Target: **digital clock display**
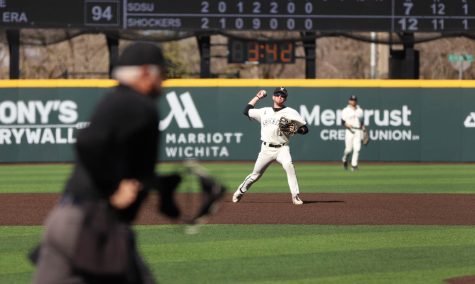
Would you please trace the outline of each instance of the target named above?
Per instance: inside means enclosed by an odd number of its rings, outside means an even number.
[[[229,49],[228,60],[229,63],[250,63],[273,64],[280,64],[295,63],[295,46],[293,42],[266,42],[248,41],[229,39],[228,44],[228,51]]]

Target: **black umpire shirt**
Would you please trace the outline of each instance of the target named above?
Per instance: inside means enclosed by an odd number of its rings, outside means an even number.
[[[80,201],[82,200],[107,199],[114,193],[122,179],[136,179],[145,184],[151,184],[155,178],[154,170],[157,159],[159,138],[158,123],[158,113],[155,102],[151,97],[145,96],[126,86],[120,85],[111,92],[105,95],[94,111],[89,126],[78,133],[76,146],[77,158],[77,163],[70,179],[66,185],[65,195]],[[119,215],[122,220],[129,222],[133,220],[142,202],[146,197],[148,190],[146,185],[140,193],[136,201],[128,208],[119,211]]]

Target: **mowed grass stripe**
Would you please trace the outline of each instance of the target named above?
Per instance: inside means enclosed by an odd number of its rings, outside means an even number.
[[[451,257],[442,257],[442,254],[457,254],[457,257],[464,260],[463,265],[475,265],[475,261],[471,256],[475,252],[474,248],[460,247],[441,248],[439,246],[437,251],[430,248],[415,249],[350,251],[352,253],[321,253],[290,255],[282,255],[276,254],[271,256],[255,257],[244,257],[232,259],[218,260],[187,261],[176,263],[165,262],[156,264],[164,271],[157,273],[158,279],[165,283],[236,283],[249,282],[258,283],[262,281],[278,281],[287,280],[297,284],[302,280],[325,278],[330,277],[339,279],[338,283],[352,283],[351,279],[354,274],[364,276],[366,280],[374,279],[374,273],[381,275],[386,273],[401,272],[400,278],[390,280],[400,283],[414,283],[413,279],[407,280],[403,274],[411,272],[421,273],[425,270],[426,274],[420,275],[421,283],[439,283],[442,279],[431,274],[439,269],[458,268]],[[168,275],[169,271],[182,271],[182,273]],[[283,251],[280,247],[276,251]],[[204,280],[202,275],[206,275]],[[469,272],[475,272],[475,269]]]
[[[31,283],[31,275],[32,267],[27,258],[28,252],[39,242],[40,238],[41,227],[37,226],[0,226],[0,283]],[[26,281],[26,277],[30,277],[29,281]]]
[[[70,172],[74,166],[71,164],[36,164],[24,165],[18,164],[20,165],[10,164],[4,164],[0,166],[0,175],[12,173],[35,173],[44,172],[48,173],[53,172]]]
[[[422,229],[413,231],[382,231],[372,232],[369,227],[370,232],[353,233],[351,240],[346,233],[319,234],[316,229],[313,234],[307,234],[299,235],[298,227],[294,235],[265,237],[256,234],[252,239],[213,240],[197,242],[164,243],[157,251],[154,243],[142,245],[143,250],[150,254],[161,253],[165,262],[173,262],[225,259],[245,256],[250,257],[258,257],[273,256],[280,247],[292,247],[294,243],[299,245],[280,253],[287,255],[296,255],[314,253],[338,253],[359,250],[389,250],[406,248],[422,249],[427,248],[437,250],[437,247],[475,246],[475,241],[472,235],[474,229],[466,229],[467,235],[461,237],[461,229],[432,232],[426,232]],[[208,248],[215,249],[220,252],[204,258],[199,252]],[[176,251],[183,251],[183,254],[177,254]],[[459,234],[454,238],[454,233]]]
[[[395,271],[389,272],[363,273],[350,274],[343,277],[341,276],[320,277],[317,279],[303,279],[298,281],[298,283],[334,284],[346,283],[357,284],[382,284],[380,283],[391,284],[407,283],[416,284],[421,284],[436,283],[445,284],[448,283],[442,280],[461,276],[459,275],[473,275],[474,268],[471,266],[462,267],[458,267],[431,269],[433,268],[399,272]],[[289,281],[277,281],[273,282],[282,284],[287,283],[294,283],[296,282],[291,280]],[[262,282],[259,284],[269,283],[271,282]]]
[[[0,165],[0,193],[26,193],[61,192],[65,183],[69,176],[73,167],[69,164],[33,164],[31,165]]]
[[[362,165],[361,170],[357,172],[343,171],[339,164],[322,164],[296,163],[297,174],[302,193],[325,192],[331,193],[356,192],[428,193],[475,193],[475,164],[450,164],[436,165],[414,164],[409,165],[391,164],[373,165],[375,164]],[[4,165],[0,166],[0,193],[53,192],[61,192],[66,181],[72,169],[72,165],[63,164],[49,165]],[[203,163],[204,166],[233,192],[252,170],[254,162],[240,163]],[[268,169],[261,179],[253,185],[252,192],[281,192],[285,193],[289,191],[285,173],[279,164],[274,163]],[[156,168],[159,172],[166,173],[182,168],[178,163],[165,163]],[[191,191],[198,191],[198,185],[196,180],[188,178],[181,186],[180,190]]]
[[[164,226],[137,226],[139,248],[143,254],[160,283],[355,283],[442,283],[443,279],[456,276],[475,274],[475,251],[475,227],[425,226],[357,226],[277,225],[206,225],[201,227],[198,235],[187,235],[183,233],[184,226],[172,225]],[[0,283],[30,283],[33,268],[26,259],[27,251],[37,243],[42,227],[0,227]]]
[[[444,166],[422,165],[412,165],[408,166],[398,165],[389,165],[376,166],[372,165],[355,173],[343,171],[339,165],[313,165],[303,164],[296,167],[301,193],[312,192],[388,192],[413,193],[423,192],[446,193],[475,193],[475,177],[472,172],[475,168],[471,165],[450,165]],[[289,192],[285,173],[279,165],[273,164],[259,181],[253,185],[252,192]],[[228,169],[221,169],[217,171],[217,176],[221,176],[231,190],[235,189],[249,172],[240,175],[234,172],[229,173]]]
[[[471,237],[475,232],[475,228],[467,227],[435,227],[387,226],[378,227],[360,226],[282,226],[276,225],[262,226],[237,226],[228,225],[224,226],[206,226],[198,236],[176,235],[176,228],[165,228],[161,233],[164,244],[156,251],[151,250],[147,242],[156,243],[158,240],[148,232],[141,231],[141,248],[149,262],[154,266],[166,268],[156,275],[165,283],[231,283],[239,282],[260,283],[278,282],[297,283],[301,281],[309,283],[324,283],[331,278],[336,283],[353,283],[358,277],[364,283],[376,277],[389,280],[399,283],[438,283],[452,272],[450,268],[474,267],[466,273],[475,273],[475,261],[471,258],[475,250],[475,244]],[[405,278],[404,273],[422,273],[418,278]],[[169,274],[168,271],[186,271],[186,274],[177,275]],[[387,276],[397,272],[398,278]],[[433,273],[439,270],[444,270],[441,274]],[[222,234],[214,229],[225,230]],[[215,239],[220,235],[221,241]]]
[[[235,224],[223,225],[210,224],[205,226],[197,235],[182,234],[187,226],[169,225],[152,226],[142,225],[135,226],[143,237],[152,239],[156,235],[156,231],[160,230],[159,238],[161,243],[172,243],[186,241],[186,242],[217,241],[225,239],[242,240],[254,240],[256,235],[267,238],[271,237],[275,238],[293,236],[313,236],[317,235],[322,236],[338,234],[348,234],[355,235],[373,233],[377,234],[382,233],[411,235],[426,232],[432,236],[439,232],[450,237],[450,234],[456,235],[463,232],[469,240],[471,237],[471,232],[475,232],[475,227],[469,226],[422,226],[408,225],[402,226],[383,225],[379,226],[367,225],[348,226],[334,225],[293,225],[289,224],[281,225],[274,225],[270,224],[264,225],[239,225]],[[220,233],[216,235],[215,227],[221,228]],[[443,233],[439,228],[444,227]]]

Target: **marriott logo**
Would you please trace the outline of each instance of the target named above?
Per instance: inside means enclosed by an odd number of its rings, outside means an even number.
[[[203,122],[189,92],[186,92],[178,96],[175,92],[171,92],[166,94],[166,99],[170,107],[170,112],[164,119],[160,121],[159,129],[162,131],[168,128],[174,118],[177,124],[180,129],[186,129],[193,128],[195,129],[204,128]]]
[[[475,112],[472,112],[465,118],[464,125],[467,129],[468,128],[475,128]]]

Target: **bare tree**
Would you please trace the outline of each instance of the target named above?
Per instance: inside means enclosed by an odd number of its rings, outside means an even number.
[[[22,45],[20,54],[21,78],[43,79],[64,77],[73,78],[108,78],[109,59],[105,37],[100,34],[84,34],[59,43],[36,45]],[[370,74],[370,47],[369,43],[343,37],[324,37],[316,40],[316,56],[317,78],[369,79]],[[262,78],[305,78],[304,50],[301,43],[297,42],[296,51],[297,58],[294,64],[229,64],[227,59],[228,51],[227,46],[228,38],[220,35],[212,35],[212,47],[211,72],[219,77]],[[475,55],[475,40],[459,37],[457,38],[444,38],[424,43],[416,44],[415,48],[420,50],[420,78],[425,79],[458,79],[458,71],[453,68],[447,58],[450,53],[462,53]],[[171,77],[198,77],[200,70],[200,54],[195,36],[179,40],[161,43],[165,53],[171,62],[170,73]],[[268,37],[284,39],[289,38],[296,39],[300,35],[294,32],[266,33],[247,32],[239,35],[243,37],[259,39]],[[8,45],[0,42],[0,74],[1,78],[7,78],[9,64]],[[469,69],[464,72],[464,79],[475,79],[475,68],[473,64]],[[48,32],[38,35],[38,41],[50,42]],[[120,46],[124,46],[126,41],[122,40]]]

